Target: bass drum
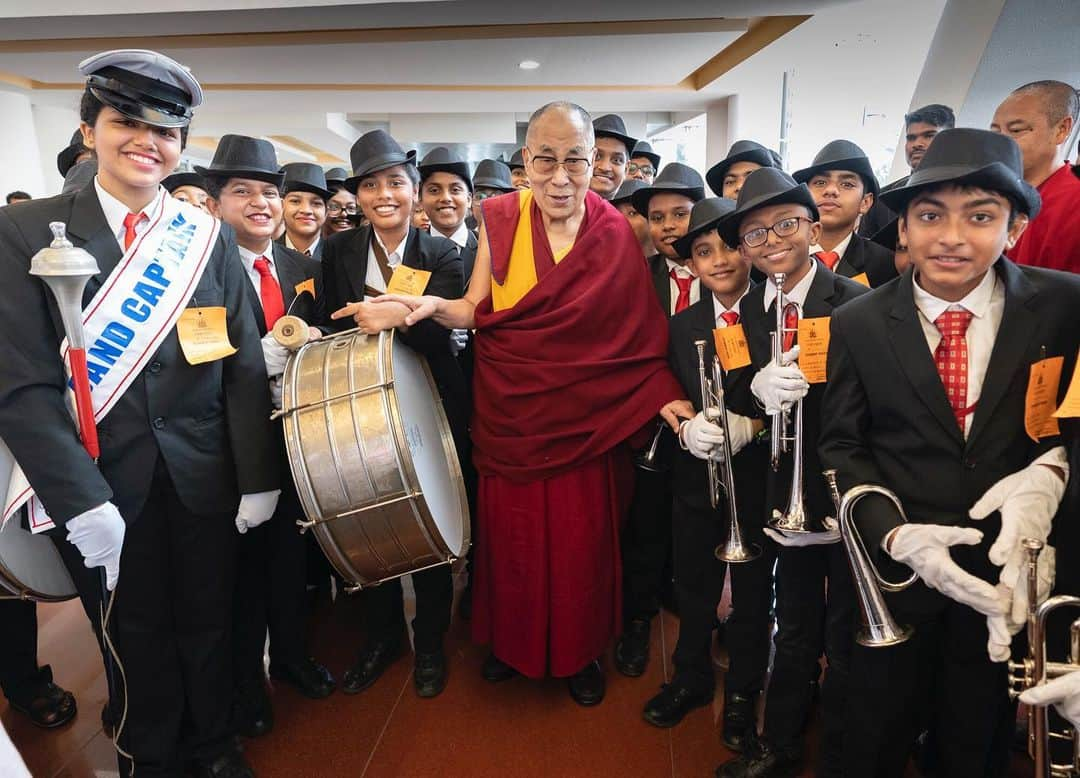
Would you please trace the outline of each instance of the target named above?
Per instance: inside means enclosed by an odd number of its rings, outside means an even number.
[[[289,359],[282,380],[284,431],[290,467],[307,523],[334,568],[355,587],[365,587],[463,557],[469,548],[469,521],[465,489],[448,422],[426,362],[387,331],[373,337],[353,330],[306,344]]]
[[[43,534],[34,535],[20,525],[20,517],[17,513],[0,532],[0,585],[11,594],[20,598],[43,602],[57,602],[72,599],[77,596],[74,584],[52,540]]]

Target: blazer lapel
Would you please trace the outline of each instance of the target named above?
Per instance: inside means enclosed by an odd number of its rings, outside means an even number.
[[[857,234],[853,234],[849,243],[834,272],[847,277],[853,277],[865,271],[865,259],[861,239]]]
[[[669,275],[666,263],[662,255],[657,254],[649,259],[649,263],[659,300],[666,316],[670,317],[671,307]]]
[[[814,278],[808,291],[803,309],[803,318],[830,316],[837,303],[834,298],[838,296],[836,274],[826,268],[822,263],[818,262]]]
[[[281,288],[285,308],[287,313],[296,295],[295,287],[304,281],[303,274],[292,258],[284,247],[275,243],[273,247],[274,261],[277,270],[279,284]]]
[[[67,228],[67,232],[74,245],[82,247],[96,258],[100,272],[88,282],[84,295],[84,302],[88,302],[104,282],[123,256],[118,241],[109,228],[100,204],[95,187],[91,185],[84,188],[75,196]]]
[[[416,269],[424,269],[420,248],[420,240],[419,231],[415,228],[410,226],[406,241],[405,253],[401,263],[408,267]]]
[[[913,292],[913,273],[909,270],[902,278],[894,292],[895,296],[890,314],[889,338],[901,369],[914,388],[913,400],[923,402],[948,434],[962,447],[964,439],[949,402],[926,340],[914,301]]]
[[[350,240],[351,251],[343,253],[345,269],[352,292],[352,301],[358,301],[363,300],[366,281],[369,248],[372,235],[372,230],[369,225],[355,230]]]

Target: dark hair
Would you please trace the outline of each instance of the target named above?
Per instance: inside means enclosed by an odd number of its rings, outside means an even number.
[[[6,194],[6,204],[10,204],[14,201],[21,200],[32,200],[31,196],[26,192],[21,190],[16,190]]]
[[[106,105],[88,90],[85,90],[82,95],[79,110],[81,120],[92,127],[95,125],[101,111]],[[186,147],[189,130],[188,126],[180,127],[180,131],[181,151]]]
[[[1071,117],[1075,123],[1080,112],[1080,102],[1076,89],[1064,82],[1053,80],[1040,80],[1023,85],[1014,90],[1012,94],[1023,93],[1036,93],[1042,97],[1048,118],[1051,124],[1057,124],[1067,117]]]
[[[950,107],[940,104],[930,104],[905,114],[905,126],[909,126],[914,123],[926,123],[941,129],[951,129],[955,127],[956,120],[954,112]]]

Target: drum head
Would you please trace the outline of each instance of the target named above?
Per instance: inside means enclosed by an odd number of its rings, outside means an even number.
[[[44,602],[68,600],[76,597],[76,590],[71,578],[52,540],[44,534],[34,535],[22,527],[16,514],[0,532],[0,585],[13,594]]]
[[[455,557],[464,557],[469,545],[469,528],[468,510],[461,472],[449,427],[435,385],[425,364],[411,349],[395,337],[392,348],[394,389],[403,436],[411,454],[413,465],[425,503],[444,543]]]

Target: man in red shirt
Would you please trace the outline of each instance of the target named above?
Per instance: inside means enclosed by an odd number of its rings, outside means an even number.
[[[1080,182],[1066,157],[1068,143],[1080,109],[1076,89],[1060,81],[1045,80],[1029,83],[1014,90],[997,108],[989,129],[1012,137],[1021,148],[1025,181],[1037,188],[1042,199],[1042,209],[1007,256],[1017,263],[1080,273]]]

